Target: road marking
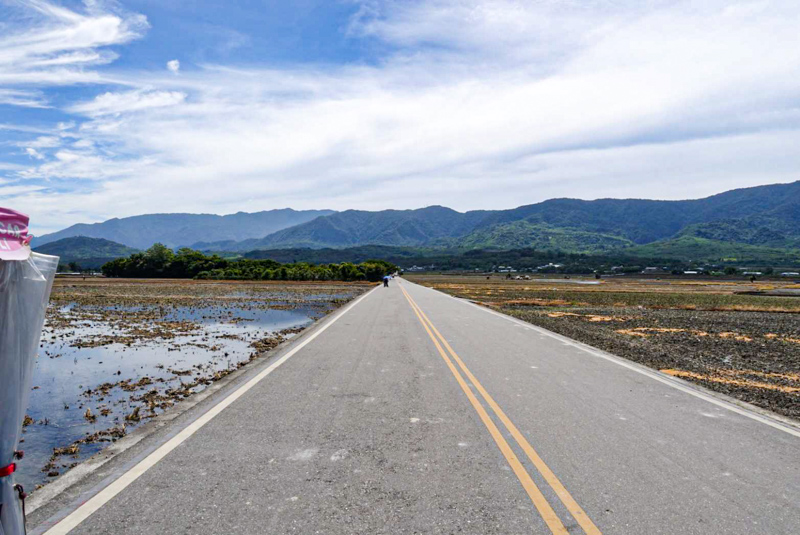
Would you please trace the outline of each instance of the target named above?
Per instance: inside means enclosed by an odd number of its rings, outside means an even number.
[[[536,468],[553,490],[567,509],[587,534],[592,535],[600,535],[601,532],[575,500],[545,462],[541,458],[529,442],[466,366],[462,360],[415,301],[406,292],[406,297],[419,312],[453,358],[487,403],[495,413],[526,454]]]
[[[88,500],[46,532],[45,535],[62,535],[67,534],[103,506],[214,418],[303,348],[310,343],[374,291],[373,289],[359,298],[300,343],[264,370],[222,400],[168,441],[151,453],[132,468]]]
[[[748,407],[742,407],[727,399],[719,399],[712,393],[702,391],[689,384],[643,366],[597,349],[537,326],[529,324],[517,319],[464,299],[458,298],[440,291],[420,285],[416,285],[442,296],[448,297],[457,302],[467,305],[515,324],[527,325],[540,335],[549,337],[594,356],[608,361],[650,378],[670,387],[683,392],[750,419],[797,437],[800,437],[800,430],[789,423],[759,413]]]
[[[443,359],[491,435],[499,449],[518,478],[520,482],[552,533],[568,534],[567,530],[553,509],[513,451],[485,409],[477,399],[452,361],[446,354],[438,340],[424,320],[415,304],[405,289],[400,287],[410,305]]]

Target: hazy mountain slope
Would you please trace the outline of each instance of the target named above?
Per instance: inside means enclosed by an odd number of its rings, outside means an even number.
[[[138,250],[106,239],[79,236],[66,238],[45,244],[35,248],[36,252],[60,257],[60,263],[65,264],[72,262],[76,262],[84,268],[98,268],[104,263],[117,258],[126,257],[136,252]]]
[[[785,222],[765,217],[754,217],[739,219],[727,219],[694,225],[690,225],[681,230],[678,237],[694,237],[726,242],[783,248],[795,248],[800,247],[800,238],[796,228],[787,228]]]
[[[619,236],[640,244],[648,243],[673,236],[688,225],[704,223],[724,219],[752,218],[757,216],[766,217],[775,224],[779,222],[790,225],[800,221],[798,206],[800,202],[800,182],[789,183],[734,190],[698,200],[672,201],[660,201],[629,199],[603,199],[592,201],[569,199],[555,199],[492,214],[481,222],[481,227],[521,220],[533,223]],[[800,224],[792,231],[800,238]]]
[[[681,201],[674,202],[627,199],[622,200],[606,199],[587,201],[572,199],[553,199],[536,204],[499,212],[481,223],[482,228],[522,220],[534,225],[546,225],[552,227],[568,228],[595,233],[618,236],[637,243],[646,243],[673,235],[681,229],[689,218],[689,208]]]
[[[458,255],[461,251],[446,249],[432,249],[424,248],[368,245],[350,248],[324,248],[320,249],[300,248],[257,250],[247,252],[243,257],[251,259],[270,259],[282,263],[308,262],[313,264],[328,263],[339,263],[346,262],[359,263],[374,259],[385,259],[402,260],[415,259],[429,255],[447,256]]]
[[[436,239],[461,236],[469,232],[488,212],[477,211],[464,214],[445,207],[433,206],[415,210],[388,210],[373,212],[350,210],[319,218],[307,223],[283,230],[248,245],[251,249],[284,247],[346,247],[371,244],[378,245],[418,246],[427,244]]]
[[[633,245],[632,241],[621,237],[567,228],[559,228],[544,224],[536,224],[526,220],[478,228],[465,236],[443,242],[450,246],[462,248],[503,249],[515,249],[530,248],[538,250],[557,250],[570,252],[589,253],[605,252]]]
[[[156,242],[160,242],[170,247],[187,246],[200,242],[210,242],[224,240],[232,240],[239,241],[250,238],[260,238],[285,228],[304,223],[318,217],[335,213],[329,210],[296,211],[291,209],[283,209],[249,213],[241,212],[224,216],[209,214],[152,214],[112,219],[101,223],[89,224],[77,224],[61,231],[36,238],[33,245],[38,246],[67,237],[80,236],[108,239],[132,247],[144,249]]]
[[[734,215],[746,214],[738,218],[731,217],[719,218],[710,222],[687,226],[680,232],[680,236],[692,236],[722,241],[746,243],[754,245],[790,248],[800,248],[800,182],[782,186],[774,186],[760,192],[760,196],[742,196],[733,207],[727,206],[716,212]],[[748,190],[743,190],[748,193],[753,193]],[[757,211],[755,214],[747,213]]]

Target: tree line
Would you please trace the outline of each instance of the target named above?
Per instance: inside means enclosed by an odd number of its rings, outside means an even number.
[[[271,260],[237,259],[226,259],[215,254],[210,256],[189,248],[184,248],[174,251],[162,244],[156,244],[143,252],[135,253],[128,257],[115,259],[103,265],[101,271],[107,277],[142,278],[182,278],[226,280],[353,281],[379,281],[385,276],[399,270],[395,264],[380,260],[369,260],[356,264],[346,262],[335,264],[322,264],[316,265],[303,262],[284,264]]]

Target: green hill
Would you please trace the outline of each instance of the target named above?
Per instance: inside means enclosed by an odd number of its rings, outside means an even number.
[[[616,236],[590,232],[568,228],[558,228],[543,224],[537,224],[526,221],[517,221],[478,229],[463,237],[445,242],[449,245],[467,249],[522,249],[529,248],[539,250],[549,250],[580,253],[602,253],[634,245],[630,240]]]
[[[33,250],[43,254],[59,256],[61,264],[77,263],[84,269],[97,269],[107,262],[114,259],[128,256],[139,251],[138,250],[106,239],[79,236],[66,238],[37,247]]]
[[[304,247],[318,248],[327,247],[350,247],[366,245],[419,246],[429,245],[435,240],[463,236],[472,230],[475,226],[488,212],[479,211],[462,213],[439,205],[415,210],[388,210],[373,212],[350,210],[319,218],[309,222],[277,232],[260,240],[251,240],[236,249],[258,249]]]
[[[743,220],[750,225],[759,224],[782,230],[787,238],[800,238],[800,181],[788,184],[778,184],[733,190],[699,200],[662,201],[631,199],[602,199],[591,201],[572,199],[555,199],[510,210],[495,212],[481,222],[481,227],[521,220],[536,224],[546,224],[553,227],[573,229],[622,237],[639,244],[644,244],[673,237],[688,226],[708,224],[713,228],[717,222],[725,220]]]
[[[703,224],[691,225],[680,231],[679,236],[689,236],[719,241],[740,243],[779,248],[800,248],[800,237],[796,226],[800,224],[766,216],[759,216],[750,218],[736,219],[725,219]]]

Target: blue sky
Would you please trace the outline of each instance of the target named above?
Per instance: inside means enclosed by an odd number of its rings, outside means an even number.
[[[591,199],[604,197],[695,198],[734,188],[800,180],[800,4],[793,0],[522,0],[175,1],[171,0],[102,1],[0,0],[0,204],[31,214],[33,231],[44,233],[74,224],[144,213],[175,211],[225,213],[287,207],[379,210],[442,204],[461,210],[506,208],[562,196]]]

